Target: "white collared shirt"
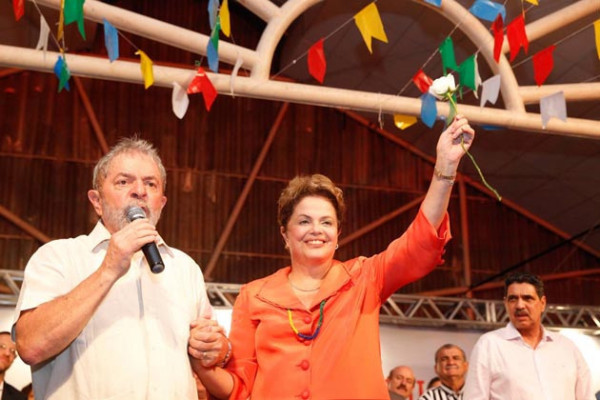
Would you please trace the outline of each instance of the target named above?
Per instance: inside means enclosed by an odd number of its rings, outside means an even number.
[[[33,387],[37,399],[63,399],[164,400],[197,399],[196,383],[192,375],[187,351],[190,323],[200,315],[213,315],[200,269],[191,258],[179,250],[168,247],[160,240],[159,249],[166,268],[160,275],[151,273],[141,251],[134,256],[129,271],[115,283],[82,332],[69,347],[45,364],[33,367]],[[105,256],[110,235],[100,221],[89,235],[53,241],[41,247],[31,258],[25,270],[25,276],[16,311],[15,321],[21,311],[33,308],[69,292],[99,267]]]
[[[595,400],[592,391],[589,367],[579,351],[572,341],[562,335],[543,329],[542,340],[535,349],[525,342],[516,328],[510,323],[505,327],[482,335],[477,342],[472,353],[463,396],[465,400]]]

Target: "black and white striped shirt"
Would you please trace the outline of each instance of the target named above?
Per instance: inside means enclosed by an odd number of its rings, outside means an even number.
[[[453,391],[453,390],[442,384],[443,385],[430,389],[422,395],[420,396],[418,400],[463,400],[463,392],[462,387],[458,393]]]

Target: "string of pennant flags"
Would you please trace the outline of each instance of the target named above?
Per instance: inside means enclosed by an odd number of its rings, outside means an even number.
[[[490,0],[475,0],[468,11],[476,17],[491,23],[491,32],[494,38],[494,60],[499,62],[505,34],[509,45],[509,62],[513,62],[522,48],[527,55],[529,44],[525,28],[525,11],[505,25],[506,11],[504,5]],[[458,95],[462,99],[463,89],[470,89],[476,97],[481,85],[480,107],[487,103],[496,104],[502,80],[498,74],[482,82],[478,70],[477,59],[478,51],[458,64],[455,57],[453,40],[449,34],[438,48],[442,61],[443,76],[454,72],[459,76]],[[40,14],[40,34],[36,49],[42,49],[45,57],[50,34],[61,52],[54,66],[54,72],[59,81],[58,91],[70,90],[69,81],[70,77],[64,43],[64,26],[76,23],[80,34],[85,39],[83,7],[85,0],[62,0],[56,38],[52,33],[46,20],[33,0]],[[208,13],[211,32],[206,51],[208,69],[218,73],[219,63],[218,48],[221,34],[232,38],[228,0],[208,0]],[[217,96],[217,92],[203,68],[198,64],[196,74],[186,89],[174,82],[172,97],[173,111],[178,118],[184,118],[189,103],[188,94],[202,93],[206,110],[210,110]],[[359,11],[352,18],[369,52],[373,52],[372,46],[373,38],[387,44],[388,40],[375,0]],[[435,97],[429,92],[433,79],[425,73],[422,66],[414,75],[411,80],[421,93],[421,109],[420,118],[425,125],[432,127],[438,117]],[[320,84],[324,84],[327,68],[327,59],[323,44],[330,35],[316,41],[301,58],[306,56],[308,73]],[[566,103],[562,91],[540,99],[540,110],[543,128],[553,116],[566,121]],[[543,85],[554,68],[553,51],[557,47],[553,44],[533,55],[532,60],[535,81],[538,86]],[[105,18],[103,22],[106,49],[111,63],[119,58],[119,36],[129,41]],[[145,52],[132,44],[140,60],[140,70],[146,90],[154,84],[153,62]],[[417,117],[395,114],[394,123],[402,131],[417,122]],[[17,21],[24,15],[25,0],[13,0],[14,15]],[[593,22],[595,43],[598,56],[600,59],[600,19]],[[421,0],[439,9],[442,0]],[[243,63],[239,59],[232,72],[232,81]],[[534,6],[538,6],[538,0],[520,0]]]

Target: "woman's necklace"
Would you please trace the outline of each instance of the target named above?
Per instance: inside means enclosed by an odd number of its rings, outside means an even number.
[[[288,281],[292,288],[297,290],[301,292],[314,292],[320,289],[320,284],[318,287],[310,289],[305,289],[295,286],[288,274]]]
[[[323,319],[323,312],[325,304],[327,300],[325,298],[320,304],[320,314],[317,326],[315,331],[312,335],[308,335],[300,333],[295,326],[293,322],[292,313],[291,309],[287,309],[288,315],[289,323],[294,333],[299,337],[305,340],[312,340],[317,337],[320,331],[322,325]]]

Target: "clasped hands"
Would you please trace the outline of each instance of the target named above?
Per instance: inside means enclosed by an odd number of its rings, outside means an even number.
[[[224,328],[215,321],[205,317],[201,317],[190,324],[190,334],[188,344],[188,352],[190,356],[198,360],[203,367],[208,368],[212,367],[216,365],[223,366],[228,360],[230,356],[230,344],[225,334]]]

